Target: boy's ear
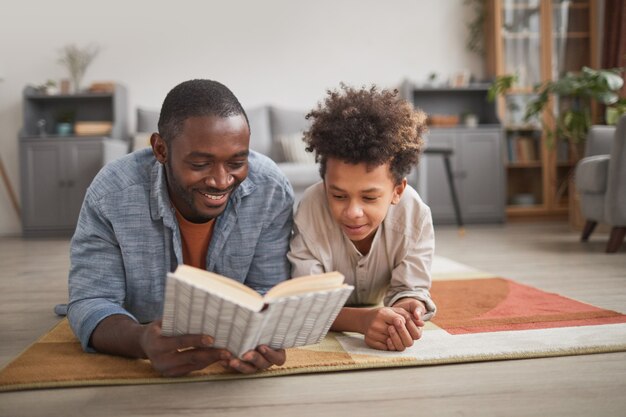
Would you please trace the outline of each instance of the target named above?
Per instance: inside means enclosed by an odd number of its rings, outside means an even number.
[[[151,136],[150,141],[154,156],[161,164],[165,164],[167,160],[168,156],[168,149],[164,139],[157,133],[153,133]]]
[[[391,204],[395,205],[399,203],[401,197],[407,185],[407,181],[406,178],[402,178],[404,179],[397,185],[394,188]]]

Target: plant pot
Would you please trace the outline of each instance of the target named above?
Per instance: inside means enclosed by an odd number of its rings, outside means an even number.
[[[72,123],[66,122],[60,122],[56,124],[56,131],[58,135],[63,136],[67,136],[71,134],[72,134],[72,130],[73,126]]]

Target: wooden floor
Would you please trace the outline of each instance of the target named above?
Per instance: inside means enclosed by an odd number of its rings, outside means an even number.
[[[348,372],[201,383],[43,390],[0,394],[0,416],[159,416],[163,415],[276,416],[407,416],[424,415],[451,416],[626,416],[626,352],[579,356]],[[459,237],[454,227],[436,227],[437,254],[538,287],[596,305],[626,313],[626,244],[617,255],[603,254],[608,235],[594,235],[586,245],[578,242],[578,233],[559,223],[467,227],[465,237]],[[24,240],[17,238],[0,238],[0,365],[4,365],[58,321],[52,311],[54,305],[67,299],[68,240]]]

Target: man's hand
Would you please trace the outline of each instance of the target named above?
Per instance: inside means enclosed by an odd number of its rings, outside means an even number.
[[[266,369],[274,365],[283,365],[286,360],[286,354],[284,349],[274,350],[265,345],[261,345],[254,350],[250,350],[243,355],[241,359],[236,358],[228,360],[222,360],[221,363],[224,367],[241,373],[248,374],[256,372],[260,370]]]
[[[201,335],[186,335],[167,337],[161,335],[161,321],[157,320],[145,326],[139,342],[143,350],[155,369],[164,376],[173,377],[185,375],[195,370],[202,369],[215,362],[231,360],[232,356],[227,350],[212,348],[213,339],[209,336]]]

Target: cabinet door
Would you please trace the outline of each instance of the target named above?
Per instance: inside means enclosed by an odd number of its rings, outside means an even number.
[[[21,165],[23,228],[25,234],[32,235],[70,234],[75,227],[86,189],[102,166],[102,140],[96,139],[83,140],[77,139],[25,141],[21,143],[22,159]]]
[[[25,229],[34,228],[50,228],[58,225],[63,215],[63,202],[66,198],[63,168],[63,148],[56,143],[48,141],[39,143],[35,142],[21,143],[22,153],[21,177],[22,183],[21,187],[23,223]]]
[[[66,143],[64,153],[66,172],[67,198],[63,215],[63,225],[73,228],[75,227],[86,191],[91,182],[102,166],[102,141],[90,140],[84,142]]]
[[[500,130],[488,130],[484,129],[474,130],[469,129],[460,133],[457,138],[457,143],[455,148],[462,165],[458,173],[462,178],[462,183],[460,193],[461,208],[464,219],[468,221],[504,221],[505,210],[504,183],[504,170],[501,150],[502,134]]]
[[[420,183],[418,187],[421,196],[431,209],[434,222],[441,223],[455,223],[455,218],[454,207],[452,201],[449,182],[446,174],[443,156],[438,154],[423,154],[419,167],[420,179]],[[453,150],[451,161],[454,181],[458,192],[459,188],[459,181],[454,174],[458,169],[458,156],[455,150],[457,132],[452,129],[433,129],[428,134],[426,138],[427,144],[427,148],[448,148]],[[461,204],[461,211],[463,211],[462,202]]]

